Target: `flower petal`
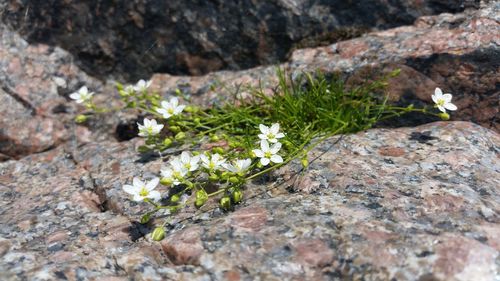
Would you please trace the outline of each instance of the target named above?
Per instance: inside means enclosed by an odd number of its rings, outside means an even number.
[[[253,149],[255,150],[252,150],[255,155],[260,158],[260,157],[264,157],[264,153],[265,154],[262,150],[258,149]]]
[[[437,98],[438,98],[442,97],[443,93],[442,95],[442,91],[441,89],[437,87],[435,90],[435,94]]]
[[[442,97],[445,101],[445,103],[447,103],[451,102],[452,98],[452,95],[448,93],[446,95],[445,93]]]
[[[282,163],[283,161],[282,157],[279,155],[272,155],[270,159],[272,162],[277,163]]]
[[[259,124],[259,128],[262,133],[262,134],[267,135],[269,131],[269,128],[266,126],[262,124]]]
[[[444,113],[446,113],[446,110],[443,106],[439,105],[437,106],[440,111]]]
[[[133,195],[137,193],[137,190],[134,186],[130,185],[125,185],[124,184],[123,189],[126,193],[131,194]]]
[[[270,159],[266,158],[262,158],[261,157],[260,162],[263,166],[267,166],[270,162]]]
[[[183,151],[180,156],[181,162],[185,163],[189,163],[190,161],[190,157],[189,152],[185,151]]]
[[[275,138],[283,138],[285,136],[284,133],[279,133],[275,135]]]
[[[446,103],[444,106],[445,108],[451,111],[453,111],[457,110],[457,106],[451,103]]]
[[[270,149],[270,152],[273,154],[275,154],[281,149],[282,145],[282,144],[278,142],[274,144],[273,145]]]
[[[134,187],[138,188],[139,189],[143,187],[145,185],[143,181],[141,181],[138,177],[134,177],[133,179],[133,183]]]
[[[280,125],[278,124],[280,123],[276,123],[272,124],[272,125],[270,129],[270,132],[275,135],[279,132]]]
[[[438,100],[437,96],[433,95],[431,97],[433,102],[436,104],[438,104]]]
[[[267,140],[261,140],[260,147],[261,145],[261,149],[264,153],[265,152],[269,151],[269,144]]]
[[[169,178],[171,178],[173,173],[172,169],[166,168],[164,169],[162,169],[160,173],[161,173],[162,177]]]
[[[134,194],[133,199],[131,200],[138,202],[140,202],[144,200],[144,197],[138,194]]]
[[[161,193],[158,191],[155,190],[151,191],[147,197],[155,201],[160,201],[161,199]]]
[[[158,184],[159,182],[159,178],[156,177],[151,180],[152,181],[147,182],[146,186],[146,190],[150,191],[154,189]]]

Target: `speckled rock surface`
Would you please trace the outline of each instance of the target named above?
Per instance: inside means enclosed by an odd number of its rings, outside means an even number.
[[[500,276],[500,134],[467,122],[438,122],[414,128],[389,129],[375,129],[344,137],[336,144],[337,137],[328,140],[312,151],[310,167],[299,176],[294,175],[301,167],[299,163],[293,162],[277,171],[271,178],[255,180],[250,187],[268,191],[247,198],[234,212],[225,214],[216,209],[204,214],[180,213],[187,218],[178,222],[161,243],[147,241],[147,227],[138,225],[138,206],[127,201],[119,187],[134,175],[157,175],[161,160],[153,159],[144,165],[139,155],[133,153],[134,142],[89,144],[66,146],[18,160],[0,163],[0,280],[50,279],[89,280],[104,278],[111,280],[145,279],[154,280],[461,280],[498,280]]]
[[[377,129],[327,140],[311,152],[309,168],[303,172],[298,161],[292,162],[270,176],[247,183],[244,202],[228,213],[222,212],[213,201],[199,211],[192,206],[177,214],[168,227],[168,234],[161,243],[150,241],[151,226],[137,223],[146,206],[129,201],[121,187],[135,176],[152,177],[158,175],[164,160],[153,155],[140,156],[135,150],[143,141],[137,138],[128,141],[130,126],[135,124],[136,112],[100,117],[81,127],[71,120],[84,109],[68,101],[67,95],[84,84],[97,92],[97,102],[107,106],[117,105],[116,94],[112,89],[112,81],[101,81],[88,75],[75,65],[71,55],[59,48],[27,43],[18,34],[0,26],[0,280],[316,280],[486,280],[500,280],[500,139],[498,123],[498,76],[500,4],[496,1],[483,2],[482,9],[461,14],[419,18],[415,25],[378,32],[325,47],[295,51],[290,62],[281,66],[291,73],[319,68],[328,73],[339,72],[352,83],[394,67],[402,68],[402,75],[391,85],[392,101],[403,103],[428,101],[431,91],[437,86],[452,92],[460,110],[452,116],[456,119],[471,120],[486,127],[469,122],[439,122],[411,128]],[[166,95],[178,87],[197,103],[205,105],[222,101],[227,93],[220,89],[223,83],[230,92],[239,85],[261,81],[266,91],[276,84],[275,67],[262,67],[236,72],[225,71],[197,77],[154,75],[154,86]],[[119,122],[125,117],[129,122],[120,127]]]
[[[341,42],[325,47],[303,49],[295,51],[288,62],[279,66],[296,77],[303,71],[313,71],[320,70],[326,74],[339,73],[352,84],[376,77],[383,73],[399,68],[401,72],[400,76],[391,81],[389,90],[392,101],[403,105],[429,103],[435,86],[454,94],[454,101],[461,110],[451,116],[457,120],[469,120],[500,132],[499,112],[500,106],[499,74],[500,70],[500,4],[497,0],[483,3],[481,9],[459,14],[446,14],[419,18],[413,26],[406,26],[378,32],[370,33],[358,38]],[[154,76],[155,86],[163,91],[172,91],[179,88],[203,104],[219,102],[224,93],[237,91],[244,92],[246,83],[270,89],[276,86],[276,65],[235,72],[222,71],[199,77],[177,76],[158,74]],[[402,125],[414,125],[429,121],[411,117]]]
[[[358,35],[372,28],[385,28],[410,24],[419,16],[447,12],[456,13],[467,7],[476,8],[480,0],[457,0],[453,1],[437,0],[359,0],[354,2],[341,0],[322,0],[228,1],[224,0],[204,1],[168,1],[154,0],[100,1],[50,0],[46,1],[8,0],[0,4],[1,20],[11,25],[32,42],[40,42],[60,46],[70,51],[88,72],[100,76],[113,74],[118,77],[123,76],[134,81],[157,72],[198,75],[221,69],[239,69],[283,61],[290,49],[297,45],[307,46]]]
[[[69,100],[69,94],[77,90],[84,85],[88,86],[91,90],[97,92],[96,102],[105,107],[110,107],[118,102],[116,91],[113,87],[113,82],[104,82],[88,75],[75,65],[73,57],[61,48],[48,46],[43,44],[29,44],[17,34],[4,26],[0,26],[0,155],[0,161],[11,158],[16,159],[23,156],[52,149],[65,142],[76,138],[80,141],[100,140],[112,138],[120,138],[117,128],[121,121],[126,120],[127,114],[110,114],[97,122],[91,122],[86,126],[75,125],[73,120],[77,113],[84,112],[84,108]]]

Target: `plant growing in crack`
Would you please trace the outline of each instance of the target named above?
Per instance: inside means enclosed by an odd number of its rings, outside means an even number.
[[[145,181],[134,177],[132,185],[124,184],[123,189],[133,200],[150,204],[152,209],[141,217],[141,223],[148,223],[156,212],[164,210],[171,215],[187,206],[192,205],[202,210],[211,198],[217,198],[219,209],[230,210],[242,201],[246,183],[260,176],[271,172],[297,158],[305,169],[309,164],[307,153],[325,139],[334,135],[358,132],[372,127],[381,120],[397,117],[409,112],[417,112],[434,115],[446,120],[450,118],[446,110],[456,110],[456,106],[451,103],[452,94],[443,94],[438,87],[432,97],[438,112],[429,107],[416,108],[412,105],[401,107],[389,105],[386,97],[382,98],[373,93],[386,87],[390,78],[399,74],[397,69],[379,80],[355,87],[348,90],[340,78],[327,79],[321,74],[304,74],[296,79],[291,79],[278,69],[279,84],[272,95],[265,94],[262,89],[252,89],[252,95],[245,97],[238,92],[233,94],[233,99],[224,104],[207,108],[184,104],[190,100],[184,96],[182,103],[176,95],[164,101],[160,94],[149,90],[152,82],[141,80],[135,85],[116,85],[124,105],[122,109],[131,108],[140,110],[146,117],[142,124],[138,123],[139,136],[145,138],[145,144],[138,148],[140,153],[153,152],[168,158],[168,162],[158,173],[160,177]],[[84,122],[94,113],[107,112],[94,104],[87,88],[83,88],[69,97],[84,105],[91,111],[76,117],[76,122]],[[170,222],[168,218],[152,232],[152,239],[161,240],[165,235],[164,228]],[[168,187],[169,192],[162,194],[155,189],[158,184]],[[182,152],[172,153],[172,148],[181,148]],[[182,91],[176,90],[177,95],[182,97]]]

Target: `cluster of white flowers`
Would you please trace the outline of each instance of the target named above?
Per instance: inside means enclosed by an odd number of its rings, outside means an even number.
[[[286,136],[279,131],[280,127],[278,123],[274,123],[270,128],[262,124],[258,125],[261,132],[262,133],[257,136],[261,139],[260,144],[260,149],[254,149],[253,152],[255,156],[260,158],[260,165],[267,166],[271,162],[278,164],[283,162],[283,158],[277,154],[283,145],[277,140]],[[271,147],[269,143],[274,143]]]

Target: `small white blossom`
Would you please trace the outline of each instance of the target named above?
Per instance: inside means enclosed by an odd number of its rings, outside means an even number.
[[[454,104],[451,103],[452,97],[452,95],[448,93],[444,94],[443,94],[441,89],[436,87],[434,95],[432,95],[432,99],[436,105],[439,110],[444,113],[446,113],[446,110],[454,111],[458,109],[457,108]]]
[[[176,165],[180,165],[189,171],[193,172],[193,171],[197,170],[199,166],[200,156],[192,156],[189,152],[185,151],[181,153],[181,155],[173,160],[171,161],[177,161],[181,163],[179,164],[176,163]]]
[[[185,168],[184,168],[182,164],[178,159],[175,159],[170,162],[171,168],[165,168],[161,170],[161,174],[163,178],[172,183],[173,185],[177,185],[181,184],[188,172],[189,171]]]
[[[240,174],[244,174],[245,171],[250,167],[251,163],[251,159],[247,159],[239,159],[235,161],[231,164],[227,163],[222,164],[223,167],[227,170],[233,173]]]
[[[133,179],[133,185],[124,185],[123,187],[124,191],[132,195],[134,201],[142,201],[145,199],[151,199],[158,202],[161,198],[160,192],[154,190],[159,182],[159,178],[154,178],[150,181],[146,182],[141,181],[139,178],[135,177]]]
[[[87,87],[86,86],[82,86],[78,91],[73,93],[69,95],[70,98],[74,100],[78,103],[83,103],[89,101],[92,97],[94,93],[93,92],[89,92]]]
[[[216,153],[217,154],[214,154],[209,157],[203,154],[200,155],[200,158],[202,162],[202,166],[212,171],[217,169],[223,165],[221,164],[224,164],[226,160],[220,155]]]
[[[281,148],[282,144],[278,142],[269,147],[269,144],[267,140],[261,140],[260,144],[261,148],[262,149],[254,149],[253,151],[256,156],[260,158],[260,163],[264,166],[268,165],[270,162],[277,163],[282,163],[283,161],[282,157],[281,156],[276,154]]]
[[[144,137],[153,136],[159,134],[162,129],[165,126],[162,124],[157,124],[157,122],[154,118],[150,120],[146,118],[144,120],[144,125],[137,123],[139,130],[139,134],[137,135]]]
[[[138,92],[142,92],[148,89],[151,85],[151,80],[147,80],[147,81],[140,79],[133,87],[133,89]]]
[[[272,143],[277,143],[279,138],[283,138],[285,136],[284,134],[279,132],[280,126],[278,123],[274,123],[271,127],[266,126],[262,124],[258,125],[261,132],[262,133],[257,136],[262,140],[267,140]]]
[[[179,105],[179,101],[176,97],[172,97],[169,102],[165,101],[161,101],[161,108],[158,108],[156,111],[161,114],[166,119],[170,118],[172,116],[180,114],[184,109],[186,105]]]
[[[135,87],[132,85],[128,85],[124,88],[123,93],[128,96],[131,95],[135,92]]]

